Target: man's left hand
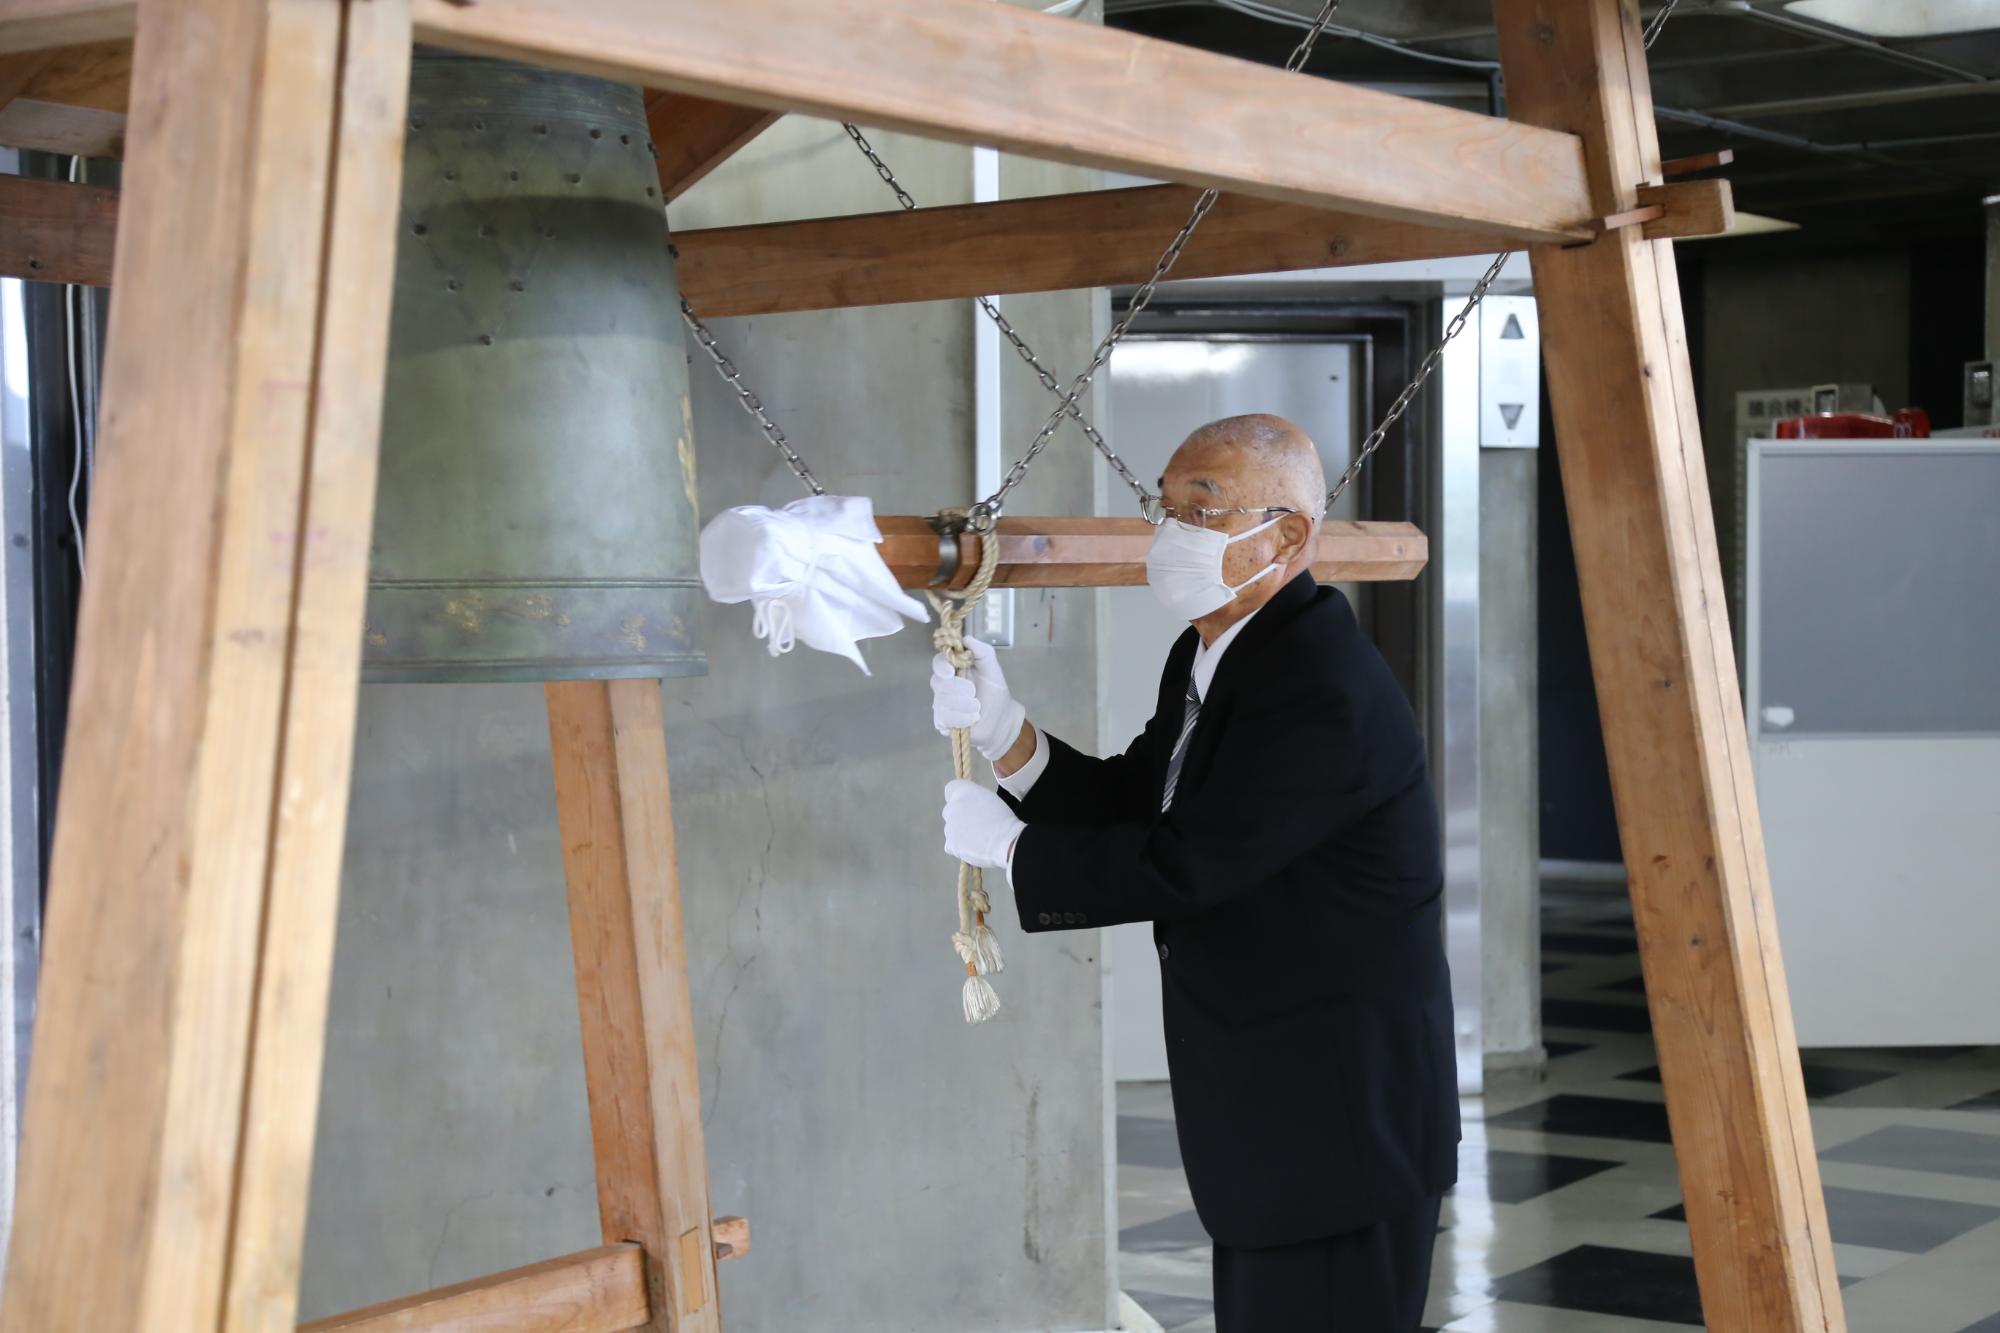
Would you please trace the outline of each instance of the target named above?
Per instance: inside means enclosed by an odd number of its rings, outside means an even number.
[[[1026,826],[998,795],[968,780],[954,779],[946,784],[943,813],[946,853],[972,865],[992,869],[1006,869],[1011,862],[1015,841]]]

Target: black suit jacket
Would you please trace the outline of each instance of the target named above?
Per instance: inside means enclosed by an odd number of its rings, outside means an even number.
[[[1036,931],[1153,921],[1161,961],[1165,1032],[1182,1156],[1199,1217],[1214,1240],[1235,1247],[1260,1247],[1330,1236],[1398,1214],[1455,1183],[1459,1133],[1451,998],[1442,941],[1440,833],[1423,744],[1406,698],[1339,591],[1299,575],[1257,613],[1225,651],[1204,699],[1169,813],[1159,812],[1165,765],[1180,728],[1197,637],[1191,629],[1169,654],[1153,719],[1124,754],[1096,760],[1049,736],[1050,763],[1016,808],[1026,823],[1011,872],[1023,930]]]

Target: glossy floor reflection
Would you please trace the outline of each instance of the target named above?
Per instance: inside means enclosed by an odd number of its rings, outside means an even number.
[[[1620,891],[1553,884],[1545,890],[1545,1072],[1493,1081],[1483,1099],[1466,1103],[1460,1185],[1445,1206],[1425,1327],[1461,1333],[1640,1333],[1698,1326],[1700,1307],[1630,923]],[[1804,1063],[1835,1251],[1852,1333],[2000,1333],[2000,1049],[1942,1048],[1926,1050],[1808,1052]],[[1119,1089],[1121,1284],[1169,1333],[1212,1333],[1209,1248],[1186,1192],[1166,1085],[1140,1084]]]

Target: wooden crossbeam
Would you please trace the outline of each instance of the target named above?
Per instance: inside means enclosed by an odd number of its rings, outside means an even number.
[[[1199,189],[1165,185],[677,233],[683,295],[706,318],[1138,283],[1150,276],[1166,243],[1186,219]],[[1489,233],[1438,228],[1233,194],[1219,199],[1180,256],[1172,275],[1183,278],[1259,273],[1483,253],[1520,247],[1518,242]]]
[[[639,1245],[621,1242],[300,1325],[297,1333],[441,1333],[445,1330],[505,1329],[512,1333],[613,1333],[646,1325],[650,1317],[642,1251]]]
[[[1002,551],[994,585],[1010,587],[1136,586],[1146,583],[1145,556],[1155,530],[1142,519],[1094,517],[1002,518],[997,529]],[[1312,573],[1320,582],[1400,581],[1417,577],[1427,561],[1427,539],[1412,524],[1385,522],[1328,522],[1323,525]],[[936,577],[940,562],[939,537],[922,516],[883,516],[876,521],[885,538],[878,548],[902,587],[925,587]],[[946,586],[964,586],[977,566],[980,538],[966,538],[957,576]]]
[[[668,91],[650,91],[646,97],[646,111],[663,197],[670,202],[782,117],[780,113]]]
[[[139,6],[136,0],[0,0],[0,53],[35,51],[112,40],[130,41],[135,33]]]
[[[14,176],[0,176],[0,276],[108,287],[110,281],[117,222],[118,192],[113,189]]]
[[[1704,1315],[1710,1329],[1834,1333],[1845,1326],[1780,953],[1728,623],[1672,248],[1626,228],[1581,247],[1537,247],[1532,259],[1554,423],[1609,768]],[[1583,136],[1597,212],[1631,210],[1661,167],[1636,0],[1498,0],[1496,20],[1512,115]]]
[[[0,143],[7,146],[86,156],[115,157],[123,155],[131,64],[131,42],[110,40],[62,49],[0,55]]]
[[[982,0],[880,0],[838,5],[812,0],[600,0],[585,6],[569,0],[413,0],[422,40],[775,110],[796,110],[1061,161],[1437,226],[1469,228],[1534,240],[1586,239],[1590,233],[1581,144],[1574,136],[1324,80]]]

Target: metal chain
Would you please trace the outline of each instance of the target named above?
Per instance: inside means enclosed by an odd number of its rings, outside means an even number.
[[[769,443],[783,456],[790,469],[815,497],[825,495],[825,489],[802,458],[792,447],[781,429],[770,419],[757,395],[743,382],[740,371],[721,350],[714,335],[694,313],[684,298],[680,304],[682,318],[710,359],[718,373],[736,393],[739,403],[753,418]]]
[[[1062,392],[1058,379],[1043,363],[991,298],[981,295],[975,299],[980,309],[995,325],[1025,363],[1030,367],[1046,390],[1060,397]],[[850,122],[843,122],[843,129],[896,197],[905,211],[914,211],[919,206],[858,127]],[[1096,448],[1115,462],[1115,456],[1106,440],[1079,407],[1071,402],[1067,413]]]
[[[1668,19],[1680,0],[1666,0],[1666,2],[1656,14],[1643,32],[1643,48],[1650,49],[1658,38]]]
[[[1217,200],[1220,191],[1211,187],[1199,195],[1186,221],[1165,250],[1151,275],[1134,293],[1123,316],[1097,346],[1084,370],[1073,380],[1054,413],[1049,417],[1021,457],[1013,464],[994,493],[971,508],[971,525],[976,529],[989,529],[1002,511],[1007,496],[1047,446],[1058,427],[1148,304],[1178,259],[1186,243]],[[1285,63],[1285,72],[1294,74],[1302,67],[1337,11],[1342,0],[1325,0],[1313,23]],[[1127,464],[1099,437],[1094,441],[1107,462],[1144,505],[1152,497]]]
[[[1433,371],[1447,345],[1459,334],[1511,256],[1509,251],[1497,255],[1473,288],[1466,302],[1449,323],[1438,342],[1431,348],[1410,382],[1393,402],[1326,497],[1322,512],[1338,500],[1360,473],[1370,457],[1381,447],[1390,429],[1404,413]]]

